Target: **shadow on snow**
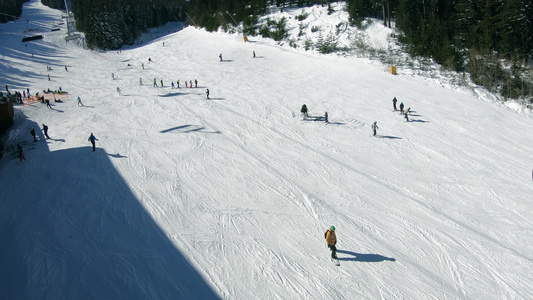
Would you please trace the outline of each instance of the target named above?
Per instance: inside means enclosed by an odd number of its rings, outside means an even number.
[[[170,128],[163,130],[160,131],[160,133],[167,133],[173,131],[177,131],[182,133],[195,132],[212,133],[219,134],[222,132],[218,131],[211,131],[200,125],[192,125],[186,124],[188,125],[175,126],[177,127]]]
[[[34,299],[44,297],[54,299],[79,299],[84,298],[107,299],[221,299],[217,294],[153,219],[141,202],[132,192],[120,174],[110,161],[110,157],[127,158],[119,154],[109,154],[102,150],[93,153],[91,147],[85,147],[49,152],[46,143],[35,143],[35,147],[25,151],[26,161],[21,162],[17,159],[1,161],[3,173],[9,170],[9,176],[3,176],[0,185],[2,196],[0,203],[0,244],[10,246],[0,248],[0,283],[0,294],[2,299]],[[29,132],[29,128],[35,127],[40,139],[44,139],[36,123],[30,121],[19,132]]]
[[[337,253],[350,255],[353,257],[338,257],[339,261],[351,261],[370,262],[374,262],[391,261],[395,262],[397,260],[394,258],[390,258],[377,254],[365,254],[357,253],[349,251],[341,250],[337,250]]]

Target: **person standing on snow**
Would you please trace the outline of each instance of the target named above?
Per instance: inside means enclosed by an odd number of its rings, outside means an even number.
[[[181,87],[180,86],[180,82],[178,78],[177,83],[177,88]]]
[[[209,93],[209,89],[206,90],[207,99],[211,99],[209,97],[210,91]]]
[[[301,114],[303,115],[304,119],[308,118],[308,109],[306,105],[307,104],[303,104],[301,108]]]
[[[77,105],[80,106],[84,106],[82,102],[81,103],[81,99],[79,96],[77,99]]]
[[[92,134],[94,133],[91,133],[90,138],[89,136],[88,141],[90,141],[92,145],[93,153],[95,150],[95,141],[99,140]]]
[[[397,105],[396,107],[397,100],[395,96],[392,101],[393,101],[393,105],[394,111],[397,111]]]
[[[377,121],[375,121],[371,126],[371,127],[373,130],[373,136],[376,136],[377,130],[379,127],[377,125]]]
[[[143,85],[142,78],[139,78],[139,85]]]
[[[328,248],[332,251],[332,256],[331,254],[332,259],[338,259],[336,253],[337,249],[336,248],[336,241],[337,243],[335,231],[335,226],[331,226],[326,233],[326,236],[325,236]]]
[[[222,54],[220,54],[219,57],[220,61],[222,62],[223,61]]]
[[[165,86],[163,84],[163,80],[161,80],[160,83],[161,83],[161,87]]]
[[[30,133],[33,137],[33,140],[34,142],[37,141],[36,137],[36,133],[34,128],[32,128],[30,132]]]
[[[328,116],[328,114],[326,110],[324,117],[325,121],[325,123],[329,123]]]
[[[19,145],[21,144],[17,144],[17,148],[18,156],[20,161],[24,160],[25,162],[25,158],[23,154],[23,150],[21,146]]]
[[[197,84],[198,82],[195,78],[195,88],[197,88]]]
[[[156,78],[154,78],[153,82],[153,86],[156,87],[157,87],[157,85]]]
[[[50,139],[50,137],[48,135],[48,126],[44,124],[41,125],[43,126],[42,129],[45,135],[46,139]]]
[[[173,81],[171,81],[171,87],[173,90],[175,86]]]
[[[400,104],[400,111],[402,115],[403,113],[404,105],[402,101]]]

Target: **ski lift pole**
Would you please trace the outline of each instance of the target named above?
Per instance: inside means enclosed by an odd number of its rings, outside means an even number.
[[[235,25],[238,30],[239,26],[236,21],[231,14],[227,11],[226,12],[231,18],[235,24]],[[241,29],[241,33],[243,34],[243,38],[244,42],[247,42],[247,37],[248,36],[244,35],[244,29],[245,28]]]
[[[197,26],[190,16],[188,15],[186,11],[184,11],[184,12],[192,23],[193,23],[196,28]]]

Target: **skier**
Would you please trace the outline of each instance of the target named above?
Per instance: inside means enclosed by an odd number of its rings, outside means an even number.
[[[52,109],[51,104],[50,106],[50,102],[47,98],[45,101],[46,102],[46,106],[51,109]],[[42,98],[44,99],[44,95]]]
[[[46,139],[50,139],[50,137],[48,135],[48,126],[44,124],[41,125],[43,126],[42,129],[45,135]]]
[[[7,83],[5,86],[5,88],[7,93],[9,94],[10,93],[8,87]]]
[[[257,57],[256,56],[255,49],[253,52],[253,58]]]
[[[408,109],[404,111],[404,116],[406,120],[406,122],[409,122],[408,114],[410,110],[410,108],[408,108]]]
[[[144,71],[144,63],[142,63],[142,68]]]
[[[48,73],[48,81],[52,80],[50,79],[50,75]]]
[[[90,141],[92,145],[93,153],[95,150],[95,141],[99,140],[92,134],[94,133],[91,133],[90,138],[89,136],[88,141]]]
[[[65,71],[68,71],[68,69],[66,65],[65,67]]]
[[[157,85],[156,78],[154,78],[153,82],[153,86],[156,87],[157,87]]]
[[[177,83],[177,88],[181,87],[180,86],[180,82],[178,78]]]
[[[115,80],[115,77],[113,72],[112,75],[112,79]]]
[[[371,126],[371,127],[373,130],[373,136],[376,136],[377,130],[379,127],[377,125],[377,121],[375,121]]]
[[[210,91],[209,93],[209,89],[206,90],[207,99],[211,99],[209,97]]]
[[[152,61],[150,57],[148,60],[149,63],[152,63]]]
[[[223,61],[222,56],[222,54],[221,55],[220,53],[219,58],[221,62]]]
[[[185,81],[186,89],[188,87],[188,83],[189,82]]]
[[[139,85],[143,85],[142,78],[140,78],[139,81]]]
[[[24,160],[25,162],[25,158],[23,154],[23,150],[21,146],[19,145],[21,144],[17,144],[17,148],[18,156],[20,161]]]
[[[325,123],[329,123],[328,118],[328,114],[326,110],[324,118],[325,119]]]
[[[303,104],[301,108],[301,112],[302,114],[304,119],[307,119],[308,117],[308,109],[306,105],[307,104]]]
[[[190,80],[189,85],[190,88],[192,88],[192,80]]]
[[[162,88],[164,85],[163,84],[163,80],[160,81],[161,83]]]
[[[36,137],[36,133],[34,128],[32,128],[30,132],[30,133],[33,137],[33,141],[35,142],[37,141]]]
[[[118,86],[117,88],[117,92],[120,96],[124,95],[121,93],[121,90]]]
[[[404,105],[402,101],[400,104],[400,111],[402,115],[403,113]]]
[[[175,86],[173,81],[171,81],[171,87],[173,90]]]
[[[397,107],[396,106],[397,100],[395,96],[392,101],[393,101],[393,105],[394,111],[397,111]]]
[[[335,231],[335,226],[331,226],[326,233],[326,240],[328,248],[332,251],[331,258],[336,260],[338,259],[336,253],[337,249],[336,248],[336,241],[337,243]]]
[[[197,84],[198,82],[195,78],[195,88],[197,88]]]
[[[81,103],[81,99],[79,96],[77,99],[77,105],[80,106],[84,106],[82,102]]]

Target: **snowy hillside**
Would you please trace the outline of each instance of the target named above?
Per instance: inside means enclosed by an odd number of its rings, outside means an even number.
[[[279,46],[274,41],[250,37],[248,44],[237,34],[210,33],[189,27],[118,52],[89,51],[64,41],[65,28],[52,33],[49,28],[61,20],[61,13],[32,0],[25,5],[23,16],[16,23],[0,24],[0,79],[12,91],[29,88],[32,94],[50,88],[68,90],[68,98],[50,108],[39,102],[16,106],[15,124],[2,139],[11,151],[0,160],[0,299],[490,299],[533,299],[533,221],[532,214],[533,120],[495,103],[480,91],[478,96],[430,82],[427,78],[389,74],[386,66],[353,57],[343,58]],[[333,224],[336,228],[340,266],[331,263],[323,232]],[[25,44],[21,42],[27,19],[39,21],[45,39]],[[409,121],[392,108],[393,96],[410,108]],[[23,145],[26,161],[19,161],[15,152],[16,144]],[[305,102],[311,118],[303,121],[299,111]],[[96,152],[92,151],[88,138],[92,131],[96,137]],[[198,87],[185,87],[185,81],[198,79]],[[51,139],[47,140],[40,129],[46,123]],[[372,122],[378,124],[377,137],[372,137]],[[29,134],[31,127],[37,130],[37,143]],[[180,80],[180,88],[171,89],[170,82]],[[322,118],[327,110],[329,125]],[[78,95],[85,106],[77,105]]]

